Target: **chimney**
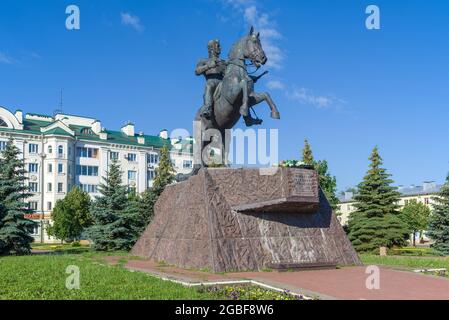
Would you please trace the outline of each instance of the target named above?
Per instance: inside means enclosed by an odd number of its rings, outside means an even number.
[[[164,129],[160,131],[159,136],[160,138],[164,139],[168,139],[168,131],[165,129]]]
[[[143,132],[139,132],[139,136],[137,138],[138,143],[141,144],[145,144],[145,138]]]
[[[96,121],[92,123],[91,128],[94,133],[98,135],[102,131],[101,122],[97,120]]]
[[[130,122],[129,122],[121,128],[121,131],[128,136],[130,136],[134,137],[135,133],[135,131],[134,124],[133,124]]]
[[[432,181],[426,181],[424,182],[423,183],[423,192],[429,193],[430,192],[434,191],[436,188],[436,182]]]
[[[15,112],[15,116],[19,123],[22,124],[23,122],[23,114],[22,110],[18,110]]]

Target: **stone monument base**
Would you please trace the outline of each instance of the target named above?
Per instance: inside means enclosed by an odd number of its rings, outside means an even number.
[[[284,269],[294,268],[327,267],[338,265],[357,265],[362,264],[359,259],[318,184],[317,174],[314,170],[298,168],[243,169],[221,168],[200,170],[198,174],[183,182],[168,186],[156,203],[154,219],[132,249],[132,254],[184,268],[205,269],[216,272],[255,270],[260,271],[267,268]]]

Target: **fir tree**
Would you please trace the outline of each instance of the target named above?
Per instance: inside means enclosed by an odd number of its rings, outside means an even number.
[[[315,161],[312,152],[311,147],[307,139],[305,139],[304,143],[304,147],[302,151],[302,159],[303,164],[311,166],[313,166],[315,165]]]
[[[30,230],[36,226],[35,222],[25,218],[25,214],[30,213],[27,205],[24,200],[30,196],[24,183],[26,179],[24,175],[25,173],[23,161],[19,159],[20,151],[13,143],[11,138],[7,144],[5,150],[1,153],[0,166],[0,254],[26,254],[30,253],[33,239],[30,235]]]
[[[331,175],[328,171],[328,162],[325,160],[320,160],[316,161],[313,156],[312,150],[310,144],[306,138],[302,154],[302,163],[313,167],[317,172],[319,180],[319,184],[321,188],[325,194],[333,210],[336,211],[339,203],[339,200],[337,196],[337,186],[336,177]]]
[[[164,146],[161,150],[159,166],[156,169],[156,176],[153,182],[153,186],[145,191],[142,195],[141,204],[140,206],[141,210],[141,215],[146,222],[146,224],[150,223],[153,217],[154,213],[154,206],[158,198],[162,193],[166,186],[174,182],[176,173],[170,160],[170,156],[168,147]]]
[[[358,191],[354,198],[356,211],[350,215],[349,224],[349,238],[357,251],[368,252],[373,252],[382,246],[391,247],[396,245],[400,246],[405,244],[405,239],[409,236],[409,231],[406,226],[399,217],[398,204],[400,194],[391,185],[393,182],[385,169],[381,167],[382,163],[382,159],[379,154],[376,146],[369,159],[371,161],[369,169],[363,180],[358,187]]]
[[[432,213],[430,217],[429,229],[427,235],[435,242],[432,245],[433,248],[439,252],[445,255],[449,255],[449,175],[448,173],[445,183],[438,194],[438,196],[433,198],[434,203]]]
[[[112,250],[126,250],[132,247],[136,238],[136,217],[139,213],[135,211],[135,206],[130,206],[130,202],[127,193],[127,187],[122,184],[122,174],[119,163],[115,160],[113,160],[105,177],[99,187],[100,196],[92,203],[91,212],[93,221],[93,225],[87,229],[87,233],[93,242],[94,249],[103,251]]]
[[[174,182],[175,178],[175,174],[176,172],[171,161],[168,147],[165,145],[161,150],[159,166],[156,169],[156,176],[154,180],[152,188],[153,192],[158,196],[162,193],[166,186]]]

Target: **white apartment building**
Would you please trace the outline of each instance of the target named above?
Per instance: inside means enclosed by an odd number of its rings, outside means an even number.
[[[398,191],[401,195],[398,204],[401,209],[409,202],[412,200],[422,203],[426,205],[430,208],[432,208],[433,201],[433,197],[435,197],[440,190],[441,186],[432,181],[424,182],[422,186],[417,186],[413,185],[408,187],[400,186],[398,187]],[[356,209],[354,205],[355,203],[352,192],[345,192],[344,196],[340,200],[340,202],[338,210],[340,214],[338,218],[342,225],[347,225],[349,217]]]
[[[57,241],[46,234],[46,227],[51,221],[52,210],[57,200],[64,198],[68,191],[75,186],[79,186],[93,197],[98,194],[98,187],[112,159],[118,159],[123,173],[123,182],[140,193],[152,185],[160,155],[160,149],[165,145],[169,146],[171,160],[178,173],[188,173],[193,166],[192,139],[169,140],[167,130],[162,130],[157,136],[136,134],[134,124],[128,123],[117,132],[103,128],[100,121],[92,118],[65,114],[57,114],[52,116],[24,113],[20,109],[13,113],[0,106],[0,151],[5,148],[7,141],[12,137],[16,146],[21,150],[27,173],[27,182],[32,196],[27,200],[34,213],[27,216],[39,223],[33,234],[36,242],[52,242]]]

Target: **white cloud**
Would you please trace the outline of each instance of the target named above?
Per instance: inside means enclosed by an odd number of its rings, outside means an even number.
[[[121,21],[123,25],[132,27],[133,28],[137,31],[140,32],[144,31],[145,27],[141,24],[140,19],[139,17],[131,14],[130,13],[122,12],[121,15]]]
[[[306,88],[293,85],[287,86],[283,81],[277,80],[271,80],[266,83],[267,88],[271,90],[276,90],[280,91],[288,100],[294,101],[302,105],[307,105],[315,107],[319,109],[330,108],[340,109],[341,106],[347,102],[344,100],[331,95],[319,95],[315,94],[310,90]]]
[[[16,62],[16,60],[5,53],[1,52],[0,53],[0,63],[7,64],[11,64],[15,62]]]
[[[325,108],[329,108],[331,107],[339,109],[341,105],[346,103],[345,101],[339,98],[333,96],[327,95],[316,95],[310,90],[303,87],[299,88],[296,87],[290,90],[285,91],[285,96],[289,99],[305,105],[310,105],[320,109]]]
[[[266,65],[271,68],[278,69],[282,68],[282,64],[285,57],[283,50],[279,47],[278,42],[282,37],[282,35],[278,30],[276,24],[267,13],[260,11],[255,0],[225,0],[224,3],[232,6],[234,10],[241,12],[246,26],[255,26],[256,31],[260,32],[260,35],[263,48],[267,56],[268,60]]]
[[[278,80],[269,80],[266,85],[269,89],[274,90],[283,90],[285,87],[284,83]]]

